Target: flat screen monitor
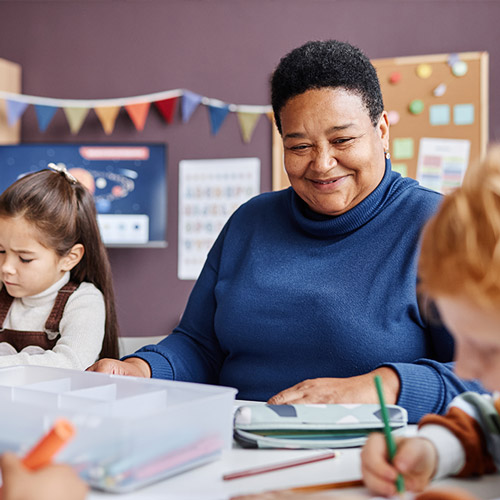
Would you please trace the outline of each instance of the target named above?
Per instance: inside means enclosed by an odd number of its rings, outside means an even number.
[[[0,146],[0,192],[24,175],[46,168],[49,163],[64,166],[93,193],[98,215],[98,221],[104,243],[109,247],[166,246],[167,195],[166,174],[166,144],[23,144],[17,145]]]

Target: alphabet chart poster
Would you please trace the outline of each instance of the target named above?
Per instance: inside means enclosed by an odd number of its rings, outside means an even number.
[[[179,214],[178,255],[178,278],[182,280],[196,280],[203,266],[209,251],[225,223],[233,212],[242,204],[260,192],[260,160],[256,158],[238,158],[236,159],[187,160],[181,161],[179,165]]]

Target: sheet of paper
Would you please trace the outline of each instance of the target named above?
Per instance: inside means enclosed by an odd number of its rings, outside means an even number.
[[[178,278],[185,280],[195,280],[200,273],[209,251],[220,231],[232,213],[242,204],[260,192],[260,160],[256,158],[238,158],[236,159],[198,160],[182,160],[179,165],[179,212],[178,257]]]
[[[422,138],[420,142],[417,167],[417,179],[421,185],[430,189],[446,194],[460,186],[469,162],[470,141],[466,140],[427,138]]]

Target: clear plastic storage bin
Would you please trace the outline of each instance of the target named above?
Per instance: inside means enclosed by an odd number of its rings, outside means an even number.
[[[114,492],[126,492],[216,459],[222,450],[230,447],[232,440],[232,413],[236,390],[232,388],[152,379],[145,379],[63,369],[31,366],[0,368],[0,453],[9,450],[25,454],[43,434],[48,431],[57,417],[65,417],[73,423],[77,430],[76,435],[57,456],[57,461],[68,463],[93,487]]]

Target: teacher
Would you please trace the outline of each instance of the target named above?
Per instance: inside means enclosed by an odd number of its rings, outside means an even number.
[[[373,377],[377,373],[382,377],[388,403],[397,403],[407,408],[412,423],[428,412],[440,413],[457,393],[478,386],[462,381],[452,373],[453,342],[448,333],[432,318],[427,323],[416,297],[416,270],[419,238],[422,227],[437,209],[442,196],[392,171],[389,156],[389,126],[376,73],[366,55],[348,43],[333,40],[308,42],[282,58],[272,77],[272,104],[276,123],[283,140],[285,168],[292,187],[281,191],[261,194],[240,207],[230,218],[208,255],[206,263],[194,287],[179,325],[159,344],[146,346],[122,361],[100,360],[89,370],[222,385],[237,387],[239,399],[267,401],[276,404],[299,403],[377,403]]]

